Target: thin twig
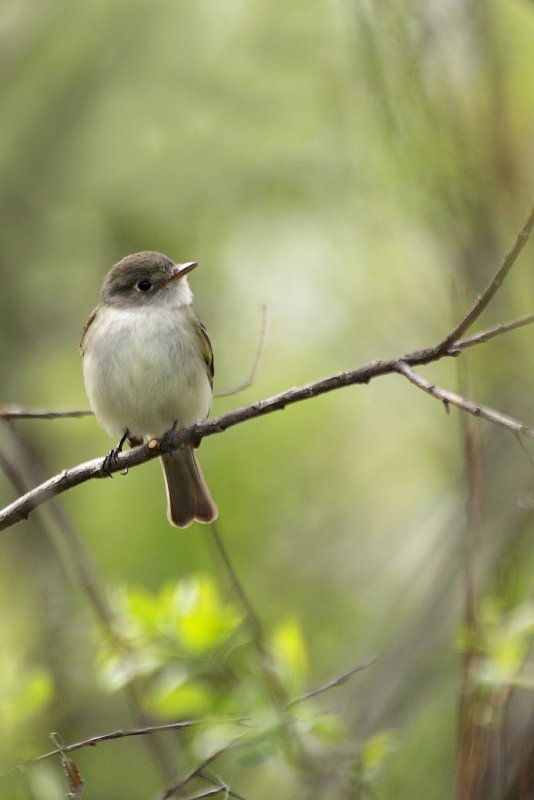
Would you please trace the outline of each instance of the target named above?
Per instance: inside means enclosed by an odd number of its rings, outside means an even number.
[[[260,619],[241,582],[219,531],[218,525],[214,521],[207,530],[208,534],[219,559],[222,563],[231,585],[232,590],[245,614],[245,619],[252,638],[252,643],[257,655],[261,676],[280,721],[280,730],[287,748],[291,753],[293,758],[304,764],[304,751],[301,740],[289,714],[288,709],[290,704],[287,692],[279,676],[273,666],[273,660],[266,645],[263,629]]]
[[[213,393],[215,398],[230,396],[238,393],[253,385],[265,348],[269,324],[269,315],[267,305],[262,305],[262,322],[258,344],[248,377],[236,385],[218,390]],[[0,408],[0,419],[10,420],[15,419],[45,419],[49,420],[71,418],[79,418],[93,415],[93,411],[87,409],[58,411],[40,410],[29,410],[16,406],[5,406]]]
[[[300,696],[295,698],[288,703],[288,708],[310,699],[346,683],[357,673],[365,669],[371,665],[377,660],[377,656],[374,656],[357,665],[340,675],[328,681],[324,684]]]
[[[192,795],[188,795],[183,800],[199,800],[206,797],[213,796],[224,793],[225,798],[232,798],[235,800],[247,800],[243,795],[239,794],[233,790],[226,784],[215,784],[212,788],[200,791]]]
[[[90,416],[94,413],[90,410],[71,410],[61,411],[39,410],[30,410],[24,409],[18,406],[5,406],[0,408],[0,419],[4,420],[23,419],[43,419],[50,420],[70,418],[78,418]]]
[[[167,800],[175,794],[186,787],[186,785],[196,777],[201,777],[205,769],[223,754],[245,744],[237,738],[214,751],[206,757],[187,773],[178,781],[171,786],[167,787],[157,800]],[[232,793],[230,796],[239,797]]]
[[[224,792],[225,792],[227,796],[230,796],[227,791],[227,787],[224,785],[218,785],[207,789],[199,791],[194,794],[188,796],[183,800],[203,800],[203,798],[216,796]]]
[[[422,390],[443,402],[445,406],[453,405],[477,417],[487,420],[516,434],[520,434],[534,439],[534,429],[530,428],[519,421],[489,407],[476,404],[464,397],[455,393],[432,384],[413,370],[405,363],[401,361],[396,366],[397,371],[405,376],[409,381]]]
[[[213,785],[213,787],[203,790],[191,795],[187,795],[183,800],[200,800],[203,798],[213,796],[224,793],[225,798],[232,798],[235,800],[247,800],[243,795],[239,794],[233,790],[225,783],[218,783]]]
[[[220,786],[214,786],[210,788],[203,790],[192,795],[187,795],[186,800],[202,800],[203,798],[216,796],[227,790],[226,787],[218,785]]]
[[[467,313],[442,341],[437,348],[444,353],[471,327],[491,301],[499,289],[514,264],[527,241],[534,225],[534,206],[533,204],[526,220],[517,235],[511,247],[505,255],[497,271],[482,294],[478,296],[471,308]]]
[[[479,655],[477,643],[480,633],[480,624],[477,611],[479,604],[479,582],[477,578],[477,567],[480,563],[481,547],[483,541],[484,519],[484,496],[485,492],[483,447],[480,426],[468,415],[461,415],[461,426],[464,453],[466,488],[466,527],[464,539],[463,575],[463,602],[462,625],[469,634],[462,656],[461,685],[458,708],[457,777],[458,800],[469,800],[478,796],[477,786],[481,772],[487,765],[488,747],[487,726],[480,725],[480,707],[485,689],[473,686],[472,671]],[[459,385],[463,395],[469,392],[468,374],[463,361],[458,371]]]
[[[206,529],[210,540],[218,558],[222,563],[231,585],[231,587],[239,603],[245,614],[246,618],[253,640],[259,644],[262,655],[264,655],[263,637],[264,637],[262,625],[256,611],[249,598],[237,574],[225,545],[220,534],[217,523],[215,522]]]
[[[259,617],[239,578],[223,540],[216,521],[207,528],[207,533],[217,556],[222,564],[227,575],[233,592],[245,615],[245,620],[251,636],[253,645],[258,655],[261,673],[264,683],[275,706],[278,710],[283,712],[287,706],[287,696],[284,688],[272,666],[272,662],[267,649],[262,625]]]
[[[236,394],[253,385],[259,366],[262,357],[265,349],[269,324],[269,315],[267,305],[262,305],[262,323],[260,331],[260,335],[257,349],[249,375],[244,381],[233,386],[215,391],[213,396],[216,398],[224,397]]]
[[[457,350],[463,350],[469,347],[488,341],[497,336],[530,324],[534,323],[534,312],[506,323],[499,323],[479,333],[461,340],[456,345]]]
[[[200,719],[198,720],[192,720],[144,726],[130,729],[120,729],[84,739],[71,744],[62,746],[33,758],[25,760],[15,767],[11,767],[8,772],[21,767],[42,761],[63,753],[67,753],[89,747],[93,747],[103,742],[124,738],[154,734],[164,731],[175,730],[181,730],[205,723],[207,719]]]
[[[8,421],[16,419],[51,420],[73,418],[81,418],[94,415],[91,409],[78,409],[59,411],[40,409],[26,409],[16,405],[0,406],[0,419]],[[253,385],[256,377],[259,366],[265,350],[269,325],[269,315],[267,305],[262,305],[262,320],[258,344],[248,377],[239,383],[232,386],[216,390],[213,394],[215,398],[230,396],[238,393]]]
[[[211,770],[204,769],[200,774],[199,772],[199,777],[212,782],[214,786],[219,786],[223,789],[228,792],[228,797],[232,797],[235,800],[246,800],[246,798],[241,794],[230,788],[220,776],[210,771]]]

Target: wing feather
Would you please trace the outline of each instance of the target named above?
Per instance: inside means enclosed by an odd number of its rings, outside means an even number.
[[[195,314],[198,328],[202,356],[203,356],[211,386],[213,389],[214,367],[214,358],[210,338],[204,325],[200,319]]]
[[[79,346],[79,349],[82,356],[84,355],[84,340],[87,333],[91,325],[94,321],[98,310],[97,306],[91,313],[82,330],[81,335]]]

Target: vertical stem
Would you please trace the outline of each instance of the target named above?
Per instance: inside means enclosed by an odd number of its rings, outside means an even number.
[[[265,644],[265,639],[262,625],[257,613],[248,596],[238,576],[219,531],[218,525],[214,521],[208,528],[208,534],[215,553],[225,569],[233,591],[239,604],[245,613],[246,624],[250,632],[253,643],[258,655],[262,671],[262,676],[272,701],[279,709],[286,708],[289,699],[275,672],[271,668],[270,657]]]
[[[466,649],[463,656],[461,693],[459,708],[458,763],[458,800],[483,800],[484,774],[486,770],[489,745],[488,729],[481,725],[478,718],[482,699],[477,688],[472,686],[470,678],[474,664],[479,656],[476,642],[478,626],[477,608],[478,604],[477,566],[483,539],[484,476],[483,459],[483,448],[478,421],[467,415],[461,415],[467,493],[466,502],[466,534],[463,583],[464,588],[462,625],[468,633]],[[460,391],[464,394],[468,393],[468,381],[464,362],[459,367]]]
[[[270,699],[277,713],[280,724],[280,733],[285,743],[286,753],[300,769],[302,775],[309,776],[312,772],[312,765],[306,753],[302,742],[293,724],[293,719],[289,709],[289,698],[285,689],[278,676],[272,667],[271,658],[265,643],[265,638],[260,619],[239,578],[231,560],[216,523],[212,522],[208,528],[208,535],[217,557],[223,565],[235,595],[245,614],[246,622],[251,635],[253,644],[257,653],[263,681],[269,694]]]

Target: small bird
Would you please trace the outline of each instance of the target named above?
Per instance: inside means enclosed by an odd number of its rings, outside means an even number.
[[[157,438],[174,429],[179,430],[208,417],[213,395],[214,362],[212,348],[206,329],[192,308],[192,294],[186,276],[198,266],[197,262],[175,263],[162,253],[145,251],[128,255],[112,267],[103,281],[98,304],[83,328],[80,345],[82,355],[85,386],[92,410],[101,426],[112,436],[121,437],[119,448],[126,439],[132,447],[147,438]],[[172,454],[164,453],[161,458],[166,485],[168,505],[167,517],[172,525],[182,528],[194,521],[209,523],[216,519],[218,512],[202,474],[192,445],[187,445]]]

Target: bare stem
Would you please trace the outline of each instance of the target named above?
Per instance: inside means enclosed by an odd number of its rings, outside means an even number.
[[[209,527],[208,532],[217,557],[222,563],[234,594],[245,615],[245,622],[248,629],[259,660],[262,678],[272,700],[278,711],[284,711],[287,705],[286,693],[277,675],[271,665],[271,661],[266,644],[262,625],[259,617],[241,582],[219,531],[218,525],[214,522]]]
[[[438,346],[444,353],[468,330],[489,304],[501,286],[525,245],[534,226],[534,206],[533,204],[526,220],[517,235],[512,245],[505,255],[497,271],[484,291],[479,295],[470,309],[467,313],[442,341]]]
[[[269,324],[269,316],[267,307],[265,304],[262,308],[262,323],[260,331],[260,335],[257,348],[250,372],[247,378],[243,381],[233,386],[218,390],[213,393],[215,398],[228,396],[236,394],[252,386],[255,380],[259,365],[265,349]]]
[[[413,370],[405,362],[399,362],[396,367],[397,371],[405,376],[411,383],[437,399],[441,400],[446,407],[453,405],[468,413],[486,420],[517,434],[534,438],[534,429],[530,428],[519,421],[489,407],[477,404],[460,395],[432,384]]]
[[[102,734],[97,735],[66,745],[62,745],[52,750],[30,759],[25,760],[15,767],[11,767],[8,772],[14,769],[18,769],[22,766],[30,765],[50,758],[59,755],[94,746],[107,741],[137,736],[143,736],[171,730],[181,730],[201,724],[207,720],[194,720],[150,725],[128,729],[120,729]]]
[[[500,323],[474,335],[461,340],[456,345],[457,349],[462,350],[475,345],[488,341],[496,336],[500,335],[530,324],[534,323],[534,314],[529,314],[517,319],[504,323]]]
[[[79,418],[92,415],[94,413],[90,410],[70,410],[62,411],[40,410],[39,409],[33,410],[24,409],[18,406],[5,406],[0,408],[0,420],[29,419],[43,419],[50,420],[70,418]]]
[[[317,696],[346,683],[357,673],[365,669],[371,665],[377,660],[377,656],[373,656],[365,661],[353,667],[341,674],[329,680],[320,686],[313,689],[300,696],[295,698],[288,703],[288,708]]]

